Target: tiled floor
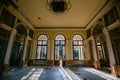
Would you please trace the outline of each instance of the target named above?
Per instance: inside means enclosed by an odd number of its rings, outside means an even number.
[[[63,76],[59,70],[57,69],[60,67],[49,67],[42,69],[44,68],[38,67],[26,67],[28,68],[19,69],[15,68],[6,73],[5,73],[1,76],[0,80],[64,80],[63,77]]]
[[[30,68],[28,67],[26,68],[21,69],[15,68],[14,68],[8,72],[3,74],[4,75],[2,75],[0,80],[21,80],[22,78],[23,77],[29,73],[29,72],[34,70],[34,68]]]
[[[60,67],[52,67],[54,68],[50,68],[44,69],[43,73],[42,73],[40,78],[38,79],[41,80],[64,80],[63,76],[58,69]]]
[[[82,68],[84,67],[70,67],[70,68],[77,76],[86,80],[120,80],[120,79],[113,76],[109,73],[107,73],[103,71],[98,70],[93,68],[87,67]]]
[[[59,69],[62,69],[59,67],[46,67],[48,68],[44,67],[43,68],[41,67],[26,67],[28,68],[17,69],[19,68],[14,68],[8,72],[3,74],[1,78],[0,79],[1,80],[76,80],[74,79],[81,80],[120,80],[120,79],[117,78],[110,75],[111,74],[107,74],[104,72],[102,72],[93,68],[86,68],[74,67],[70,67],[70,69],[66,68],[65,67],[64,71]],[[65,70],[67,74],[70,75],[71,79],[65,78],[64,76],[64,72]],[[74,78],[73,78],[74,76],[73,74],[78,75],[76,76],[80,79]]]

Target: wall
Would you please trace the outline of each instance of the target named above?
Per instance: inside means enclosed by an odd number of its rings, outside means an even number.
[[[32,57],[29,58],[34,59],[35,59],[36,51],[37,39],[40,34],[44,34],[47,35],[48,39],[48,45],[47,56],[47,60],[54,60],[54,40],[56,36],[56,35],[61,34],[63,34],[65,36],[66,40],[66,60],[73,60],[73,52],[72,43],[72,39],[75,34],[80,34],[84,39],[84,43],[87,37],[86,31],[84,30],[38,30],[34,31],[34,38],[33,38],[35,42],[35,46],[34,44],[32,48],[34,50],[31,50],[31,54],[34,54],[30,56]]]

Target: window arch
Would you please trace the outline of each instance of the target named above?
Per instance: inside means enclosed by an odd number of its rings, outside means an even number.
[[[37,42],[37,46],[36,59],[47,59],[47,48],[48,40],[46,35],[40,35],[38,38]]]
[[[65,40],[65,37],[62,35],[57,35],[55,39],[56,40]]]
[[[55,60],[60,60],[65,59],[65,37],[62,35],[57,35],[55,38]]]
[[[73,38],[73,59],[79,60],[83,60],[84,58],[84,46],[83,37],[80,35],[74,35]]]

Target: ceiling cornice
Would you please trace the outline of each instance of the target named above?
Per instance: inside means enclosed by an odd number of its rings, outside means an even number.
[[[28,27],[32,29],[33,31],[35,29],[34,25],[31,23],[30,18],[29,20],[27,16],[26,16],[24,11],[23,10],[16,1],[17,0],[10,0],[10,2],[8,1],[6,2],[11,3],[5,8],[8,8],[11,13],[12,10],[12,13],[20,19],[23,19],[21,21],[25,22]],[[5,6],[6,6],[6,5],[5,4]],[[15,15],[15,13],[16,13],[16,14]],[[26,23],[26,22],[27,22],[28,23]]]
[[[85,27],[33,27],[36,29],[86,29],[89,25],[96,17],[102,10],[108,3],[110,0],[107,0],[99,10],[92,18],[88,23],[88,25],[87,23]]]
[[[96,17],[102,10],[108,3],[110,0],[107,0],[104,4],[100,9],[93,17],[88,23],[89,24],[85,24],[87,25],[83,28],[87,28],[89,25]]]
[[[35,27],[35,29],[41,29],[39,30],[46,29],[51,29],[49,30],[54,29],[72,29],[70,30],[75,29],[85,29],[85,27]]]

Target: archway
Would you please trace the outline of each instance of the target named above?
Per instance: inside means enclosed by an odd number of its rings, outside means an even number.
[[[10,66],[22,66],[22,61],[24,48],[25,40],[27,35],[27,31],[24,25],[21,24],[17,26],[16,29],[17,33],[14,39],[14,40],[11,53],[10,60]]]
[[[40,35],[38,38],[37,42],[37,46],[36,59],[47,60],[47,47],[48,41],[46,40],[48,40],[46,35]]]
[[[85,58],[84,50],[84,46],[83,39],[81,35],[74,35],[73,40],[73,59],[76,60],[84,60]]]
[[[107,48],[106,40],[105,36],[103,32],[104,25],[100,22],[99,22],[94,26],[93,31],[93,33],[92,33],[95,39],[96,48],[97,50],[97,58],[100,64],[100,67],[109,67],[110,66],[109,57],[108,51]]]

